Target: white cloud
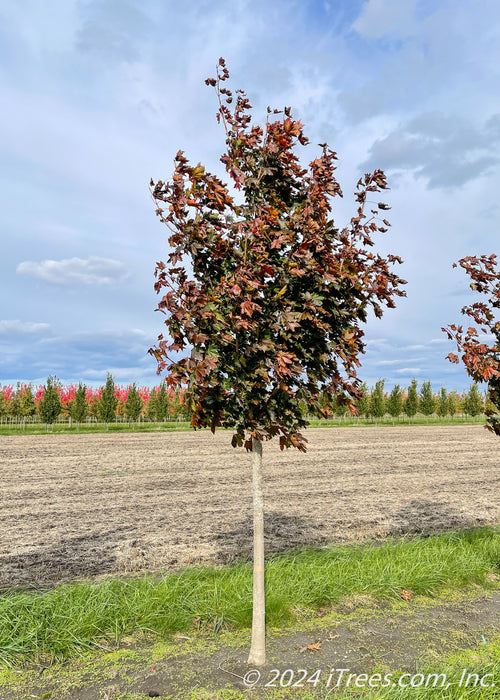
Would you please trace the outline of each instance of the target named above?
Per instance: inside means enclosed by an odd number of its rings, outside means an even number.
[[[91,257],[84,259],[75,257],[67,260],[45,260],[40,262],[24,261],[17,266],[17,273],[37,278],[50,283],[63,286],[86,285],[106,285],[119,283],[128,277],[128,273],[123,263],[111,259],[96,257]]]
[[[149,370],[137,365],[124,367],[110,366],[102,370],[96,370],[93,368],[84,368],[81,373],[89,382],[105,382],[108,373],[112,375],[114,381],[118,383],[128,383],[132,377],[139,382],[144,379],[151,380],[151,373]],[[162,380],[159,378],[158,383]]]
[[[388,360],[384,360],[378,361],[373,364],[376,366],[388,366],[407,363],[410,362],[421,362],[424,358],[419,357],[417,358],[413,358]],[[400,369],[395,371],[401,371]]]
[[[389,340],[385,338],[373,338],[372,339],[368,339],[365,343],[367,347],[371,347],[384,346],[389,342]]]
[[[353,24],[352,28],[363,37],[377,39],[386,36],[409,36],[415,33],[415,9],[417,0],[369,0],[364,6],[360,15]]]
[[[417,374],[422,373],[423,370],[420,368],[413,368],[409,367],[411,368],[403,368],[396,370],[395,369],[395,373],[400,374]]]
[[[100,54],[106,60],[121,60],[130,61],[137,60],[141,54],[141,48],[146,46],[151,37],[153,26],[149,18],[137,7],[133,3],[122,0],[98,0],[80,7],[84,18],[81,26],[77,34],[77,47],[80,51]]]
[[[46,323],[34,322],[25,322],[18,320],[2,320],[0,323],[0,334],[37,334],[44,333],[50,329],[50,325]]]
[[[416,177],[426,178],[428,188],[458,187],[469,181],[488,173],[492,167],[499,163],[498,145],[500,141],[500,131],[491,128],[491,124],[496,124],[500,115],[495,114],[481,126],[475,125],[473,121],[437,112],[429,112],[420,114],[401,125],[382,138],[377,139],[371,147],[369,158],[359,167],[371,170],[378,166],[384,170],[412,170]]]

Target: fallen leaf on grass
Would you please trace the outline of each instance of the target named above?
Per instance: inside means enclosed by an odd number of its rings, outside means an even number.
[[[403,589],[400,594],[401,598],[407,601],[411,600],[412,596],[412,592],[411,591],[405,590]]]

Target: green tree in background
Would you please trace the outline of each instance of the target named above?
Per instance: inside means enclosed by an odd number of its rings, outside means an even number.
[[[403,390],[398,383],[393,388],[390,394],[387,404],[387,410],[390,415],[394,418],[398,418],[401,413],[403,409]]]
[[[366,381],[361,384],[359,391],[360,391],[360,397],[357,399],[356,404],[358,411],[358,416],[368,418],[370,414],[370,395]]]
[[[98,415],[101,420],[106,423],[106,427],[109,428],[109,423],[114,420],[117,406],[118,400],[115,396],[115,386],[114,381],[110,373],[108,373],[106,383],[101,392],[97,407]]]
[[[448,393],[448,413],[452,419],[457,412],[458,402],[458,397],[457,392],[454,390]]]
[[[386,404],[384,394],[384,389],[385,379],[381,379],[376,382],[375,388],[372,390],[370,398],[370,406],[369,410],[371,415],[376,418],[383,418],[386,412]]]
[[[3,389],[0,389],[0,418],[2,419],[8,415],[10,415],[9,407],[5,388],[1,388]]]
[[[80,423],[84,421],[87,415],[86,390],[86,386],[80,382],[74,397],[69,404],[69,411],[71,418],[77,425],[78,430]]]
[[[9,412],[12,417],[17,419],[21,417],[21,404],[20,400],[21,396],[21,383],[17,381],[16,389],[11,396],[9,407]]]
[[[449,411],[449,407],[448,394],[445,388],[441,387],[438,397],[438,399],[436,411],[438,415],[443,418],[447,416]]]
[[[422,414],[428,417],[434,413],[436,403],[434,395],[432,390],[431,381],[428,380],[423,382],[420,394],[419,409]]]
[[[169,399],[168,395],[165,381],[162,381],[160,387],[157,397],[156,404],[157,404],[156,408],[157,420],[160,422],[164,422],[166,419],[169,412]]]
[[[127,398],[125,402],[125,415],[133,421],[137,421],[141,413],[143,402],[135,383],[128,387]]]
[[[405,414],[409,417],[410,421],[416,414],[418,410],[418,396],[417,389],[418,383],[416,379],[413,379],[410,384],[408,391],[407,397],[404,404],[404,408]]]
[[[31,383],[21,388],[19,392],[19,413],[22,418],[26,418],[31,417],[35,415],[37,411],[37,406],[35,401],[32,387]]]
[[[39,402],[38,411],[41,419],[47,426],[54,423],[62,411],[62,404],[59,393],[60,382],[54,377],[49,376],[44,387],[44,392],[42,397]]]
[[[471,416],[474,418],[479,415],[483,412],[483,402],[478,386],[475,381],[470,387],[465,397],[464,402],[464,410],[466,414]]]
[[[146,408],[145,416],[147,421],[156,421],[158,417],[157,416],[158,392],[156,387],[153,387],[150,391],[149,395],[149,399]]]

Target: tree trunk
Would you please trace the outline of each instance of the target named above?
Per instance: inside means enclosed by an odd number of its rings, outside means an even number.
[[[262,442],[252,437],[253,487],[253,511],[254,533],[253,555],[254,559],[253,576],[253,606],[252,629],[251,647],[248,659],[248,664],[258,666],[265,664],[265,598],[264,575],[264,522],[262,480]]]

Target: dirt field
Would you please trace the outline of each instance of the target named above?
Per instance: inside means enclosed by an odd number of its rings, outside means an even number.
[[[197,563],[221,563],[251,555],[251,457],[243,450],[230,448],[230,433],[183,432],[179,433],[15,436],[0,438],[0,462],[2,469],[0,560],[0,586],[52,586],[62,581],[113,574],[170,569]],[[399,427],[314,429],[306,432],[310,447],[305,455],[296,451],[280,452],[276,440],[264,446],[265,480],[266,544],[268,552],[309,544],[343,542],[406,533],[431,532],[500,522],[499,439],[480,426],[448,427]]]

